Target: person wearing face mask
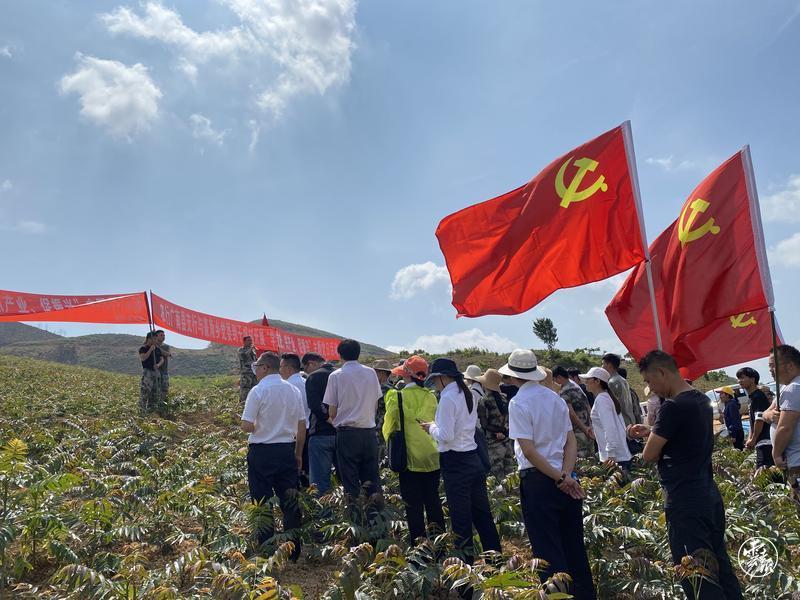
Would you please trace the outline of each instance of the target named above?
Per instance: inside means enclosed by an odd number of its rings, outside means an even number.
[[[439,492],[440,473],[438,448],[433,438],[417,425],[419,421],[427,422],[434,418],[437,407],[436,396],[423,385],[429,368],[423,357],[413,355],[406,359],[401,366],[394,368],[391,374],[402,378],[405,384],[402,390],[390,389],[386,392],[385,401],[386,410],[381,432],[387,444],[393,432],[404,431],[407,460],[407,468],[399,473],[400,493],[405,506],[409,533],[409,543],[413,545],[418,538],[426,536],[425,515],[432,533],[445,531],[444,517]]]
[[[447,358],[439,358],[432,363],[427,381],[440,393],[440,399],[433,422],[423,422],[419,424],[437,442],[441,470],[456,548],[467,563],[472,564],[476,555],[473,543],[473,524],[477,531],[484,551],[501,551],[499,536],[490,510],[486,485],[486,469],[478,453],[476,439],[477,407],[473,397],[454,361]]]

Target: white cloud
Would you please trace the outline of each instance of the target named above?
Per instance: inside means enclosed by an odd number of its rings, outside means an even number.
[[[765,221],[800,222],[800,175],[791,175],[784,189],[772,194],[765,196],[760,202]]]
[[[9,179],[4,179],[0,185],[0,191],[8,191],[12,189],[13,188],[13,184],[12,183]]]
[[[3,45],[5,46],[0,46],[0,56],[8,58],[12,58],[12,50],[11,46],[7,45]]]
[[[197,66],[188,60],[184,57],[180,57],[178,61],[176,68],[181,72],[194,84],[197,82],[198,70]]]
[[[28,234],[40,234],[44,233],[47,229],[46,225],[40,222],[36,221],[30,221],[24,220],[18,222],[14,228],[17,232]]]
[[[800,233],[796,233],[791,237],[781,241],[773,248],[771,248],[769,254],[772,259],[781,264],[788,267],[800,267]]]
[[[622,285],[626,279],[630,271],[627,271],[599,281],[587,284],[586,287],[590,289],[600,289],[617,291]]]
[[[77,70],[61,79],[59,87],[62,94],[78,93],[81,104],[81,115],[85,118],[108,131],[114,137],[130,137],[147,129],[158,116],[158,103],[162,93],[150,77],[147,68],[139,63],[129,67],[118,61],[100,59],[78,53],[76,57],[79,63]]]
[[[672,155],[665,157],[646,157],[645,164],[657,166],[667,171],[671,171],[690,168],[696,166],[695,162],[687,160],[675,161]]]
[[[476,327],[469,330],[449,335],[426,335],[418,337],[413,343],[401,346],[388,345],[387,349],[393,352],[404,350],[411,351],[419,349],[432,353],[444,353],[455,350],[476,347],[488,351],[501,353],[510,352],[521,346],[515,342],[496,333],[486,334]]]
[[[181,56],[179,67],[192,79],[197,78],[197,65],[208,65],[213,61],[224,61],[228,70],[233,63],[246,64],[250,87],[255,90],[254,102],[269,118],[279,118],[292,98],[302,94],[313,93],[324,94],[330,87],[348,82],[350,76],[356,0],[221,0],[239,19],[240,25],[223,30],[198,32],[186,25],[180,14],[156,1],[149,1],[143,4],[143,15],[124,6],[100,17],[111,33],[129,35],[142,39],[159,41],[172,48]]]
[[[391,287],[390,297],[394,299],[405,299],[410,298],[436,285],[450,283],[449,275],[446,268],[429,261],[424,263],[407,265],[396,272]]]
[[[193,138],[201,140],[205,140],[213,143],[219,145],[223,144],[226,131],[216,131],[212,126],[211,120],[200,114],[192,114],[189,119],[191,125]]]

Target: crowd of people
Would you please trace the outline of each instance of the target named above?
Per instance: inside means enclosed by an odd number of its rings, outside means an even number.
[[[584,543],[583,498],[577,459],[594,456],[617,464],[626,475],[636,454],[643,462],[656,463],[665,499],[664,507],[672,558],[677,565],[686,554],[709,553],[715,558],[700,589],[685,580],[682,585],[688,598],[735,599],[743,597],[725,545],[725,511],[712,472],[712,452],[715,440],[713,410],[708,397],[682,378],[673,357],[656,350],[643,357],[638,366],[645,383],[645,411],[627,381],[620,357],[611,353],[584,373],[566,366],[542,367],[531,350],[515,350],[501,368],[483,370],[472,364],[462,372],[451,358],[439,358],[430,363],[415,354],[398,365],[378,360],[370,367],[359,362],[361,349],[356,340],[344,340],[338,345],[339,368],[318,354],[257,353],[250,338],[245,338],[239,356],[243,431],[248,433],[247,473],[251,499],[259,504],[277,495],[284,516],[283,527],[290,537],[303,522],[296,496],[304,476],[318,495],[330,493],[334,468],[344,490],[354,520],[376,518],[383,506],[381,467],[389,466],[399,472],[400,493],[405,506],[409,543],[447,530],[439,485],[443,485],[456,552],[468,563],[475,561],[474,531],[484,552],[502,550],[489,502],[486,478],[518,470],[520,506],[533,555],[546,561],[545,577],[561,572],[570,574],[570,593],[577,599],[596,597]],[[785,470],[793,499],[800,504],[800,351],[784,344],[770,358],[770,370],[778,375],[780,402],[771,398],[772,390],[759,388],[759,374],[749,366],[737,372],[740,388],[749,397],[750,428],[746,441],[735,391],[727,385],[720,390],[723,419],[735,448],[755,450],[757,469],[774,465]],[[146,413],[168,389],[167,362],[170,354],[162,332],[152,332],[139,352],[143,367],[141,408]],[[259,543],[268,545],[274,533],[271,525],[257,531]],[[301,553],[300,537],[295,536],[294,559]]]

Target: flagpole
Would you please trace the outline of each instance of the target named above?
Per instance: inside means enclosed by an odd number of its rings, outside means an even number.
[[[151,310],[150,303],[147,292],[143,292],[145,299],[150,329],[152,331],[154,331],[154,324]],[[150,290],[150,294],[152,295],[152,290]]]
[[[774,363],[776,394],[776,401],[780,407],[780,389],[778,373],[778,361],[777,350],[779,337],[774,304],[774,293],[769,266],[758,195],[749,144],[745,145],[741,150],[748,196],[750,213],[755,243],[755,251],[764,294],[768,304],[770,315],[772,334],[772,350]]]
[[[658,349],[663,350],[659,316],[652,273],[651,260],[644,224],[637,168],[630,121],[628,120],[622,124],[624,144],[629,171],[631,175],[632,187],[640,230],[640,235],[644,250],[645,258],[645,267],[651,304],[655,334]]]
[[[779,375],[778,346],[777,323],[776,325],[775,311],[770,308],[770,313],[772,333],[772,340],[773,348],[772,352],[773,356],[773,362],[775,374],[776,400],[776,405],[780,410],[780,392]]]

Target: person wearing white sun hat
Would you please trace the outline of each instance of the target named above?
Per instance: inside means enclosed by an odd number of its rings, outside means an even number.
[[[596,595],[585,547],[582,508],[582,500],[585,495],[574,472],[577,455],[577,445],[566,404],[558,394],[541,384],[547,376],[546,370],[540,366],[534,353],[529,350],[518,349],[510,354],[507,364],[498,370],[519,386],[519,390],[509,404],[509,437],[515,440],[515,452],[520,474],[520,499],[524,522],[534,556],[546,560],[548,565],[542,575],[544,579],[558,572],[568,573],[573,580],[568,592],[579,600],[593,600]]]
[[[591,410],[591,418],[599,455],[602,461],[610,460],[618,463],[625,473],[629,472],[632,457],[627,444],[625,426],[619,401],[611,391],[608,383],[611,376],[606,369],[598,367],[591,367],[587,373],[580,374],[580,378],[584,381],[588,389],[596,398]]]

